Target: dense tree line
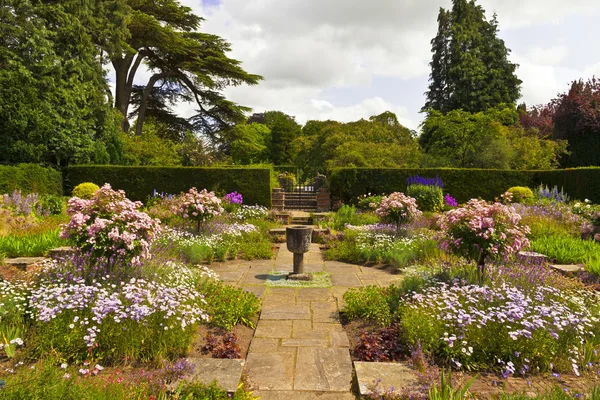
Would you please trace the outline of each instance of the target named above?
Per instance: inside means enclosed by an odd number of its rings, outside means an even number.
[[[377,167],[456,167],[540,169],[600,164],[600,83],[595,79],[573,82],[569,91],[545,104],[528,108],[524,104],[517,106],[521,82],[516,75],[517,65],[509,61],[510,51],[498,36],[498,21],[495,15],[489,20],[475,0],[453,0],[451,9],[439,9],[437,34],[431,41],[432,53],[430,81],[423,110],[425,118],[418,133],[405,128],[391,112],[347,123],[335,121],[309,121],[302,126],[290,115],[274,110],[248,115],[250,109],[227,100],[221,92],[228,86],[257,84],[262,78],[242,69],[239,61],[227,57],[231,45],[219,37],[201,32],[202,18],[175,0],[5,0],[0,8],[0,163],[35,162],[59,167],[74,163],[104,163],[136,165],[294,164],[308,175],[326,172],[338,166]],[[183,101],[194,103],[197,113],[188,119],[176,113],[176,105]],[[116,79],[113,98],[107,79],[107,66],[113,67]],[[135,81],[143,67],[151,73],[146,82]]]

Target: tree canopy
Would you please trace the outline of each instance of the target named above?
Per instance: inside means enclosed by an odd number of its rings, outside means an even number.
[[[96,4],[92,1],[81,1],[67,0],[62,2],[15,0],[6,0],[0,8],[0,161],[8,163],[33,162],[62,166],[71,163],[98,163],[119,162],[121,145],[117,135],[118,119],[113,112],[108,97],[108,88],[93,40],[93,36],[102,37],[94,28],[102,24],[96,14]]]
[[[190,127],[209,135],[227,125],[245,120],[244,112],[250,110],[227,100],[221,92],[225,87],[246,84],[256,84],[263,78],[258,75],[250,74],[241,68],[240,62],[225,56],[230,50],[230,44],[218,36],[197,31],[203,19],[193,14],[191,8],[183,6],[176,0],[129,0],[120,2],[121,17],[127,21],[125,36],[119,32],[110,40],[99,44],[105,51],[115,70],[116,75],[115,106],[123,116],[134,116],[129,113],[130,105],[135,102],[134,114],[137,118],[135,133],[141,134],[146,116],[150,114],[168,124],[182,124],[182,119],[177,120],[168,106],[168,102],[186,101],[195,103],[198,112],[189,121]],[[152,72],[145,84],[135,87],[133,82],[142,64]],[[122,129],[127,132],[129,125],[124,117]],[[112,0],[103,0],[104,3],[116,3]],[[131,98],[137,90],[137,98]]]
[[[438,32],[431,42],[433,55],[430,64],[431,69],[429,89],[426,93],[427,100],[423,110],[436,110],[444,113],[459,109],[474,113],[486,110],[503,103],[514,104],[520,96],[520,82],[515,73],[517,65],[508,60],[509,50],[498,36],[498,22],[495,15],[489,22],[485,16],[485,12],[481,6],[476,5],[475,0],[453,0],[453,6],[451,10],[440,9],[438,17]]]

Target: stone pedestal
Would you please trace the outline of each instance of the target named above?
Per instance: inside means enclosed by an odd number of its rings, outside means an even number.
[[[300,226],[292,226],[286,228],[286,242],[288,250],[293,253],[293,275],[300,275],[304,274],[304,253],[308,252],[311,244],[313,227],[307,226]]]

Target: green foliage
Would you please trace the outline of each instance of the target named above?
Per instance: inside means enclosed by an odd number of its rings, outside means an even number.
[[[433,400],[460,400],[472,397],[468,391],[469,388],[475,380],[477,376],[473,377],[460,388],[453,388],[451,367],[446,375],[445,369],[442,369],[441,375],[441,379],[439,387],[436,385],[429,389],[428,399]]]
[[[194,14],[190,8],[175,0],[160,1],[142,0],[122,3],[115,20],[126,23],[124,29],[116,31],[104,41],[99,41],[98,45],[105,51],[115,70],[116,77],[115,106],[125,118],[122,131],[128,131],[127,118],[137,117],[135,133],[141,135],[146,116],[151,116],[178,130],[185,130],[190,127],[199,132],[209,133],[245,119],[244,112],[249,110],[226,99],[221,92],[225,87],[246,84],[255,85],[263,78],[248,73],[241,68],[239,61],[230,58],[226,55],[230,50],[230,44],[218,36],[200,32],[201,17]],[[199,113],[187,121],[176,116],[170,106],[181,100],[195,102]],[[139,65],[145,65],[151,72],[142,85],[134,87],[134,81],[139,82]],[[112,1],[101,2],[112,6]],[[130,115],[130,105],[134,106]]]
[[[271,161],[272,133],[267,125],[256,123],[250,124],[239,124],[225,132],[225,137],[229,145],[231,158],[234,164],[241,165],[267,163]]]
[[[412,184],[414,185],[408,185],[406,193],[409,196],[415,198],[419,209],[422,211],[437,212],[442,210],[444,206],[444,196],[442,188],[437,186]]]
[[[260,309],[260,301],[256,295],[241,288],[237,288],[224,284],[218,281],[207,280],[199,284],[198,291],[204,295],[207,303],[204,307],[211,318],[209,323],[213,326],[219,327],[230,330],[239,323],[252,327],[254,327],[254,319]]]
[[[445,191],[451,194],[460,203],[466,203],[469,199],[481,197],[486,200],[492,200],[509,187],[518,186],[535,187],[541,183],[551,186],[563,187],[565,191],[571,198],[580,200],[589,199],[600,204],[600,168],[596,167],[559,170],[525,171],[481,169],[439,168],[410,169],[390,168],[337,168],[330,173],[330,191],[333,198],[347,203],[366,193],[380,194],[406,191],[406,179],[417,174],[424,176],[438,176],[443,180]]]
[[[58,195],[62,195],[62,174],[55,169],[47,168],[34,164],[20,164],[15,166],[4,166],[0,165],[0,194],[11,193],[16,189],[20,190],[24,194],[32,193]]]
[[[295,155],[295,151],[292,144],[295,139],[301,134],[301,126],[291,117],[279,111],[269,111],[264,114],[264,124],[271,130],[270,147],[270,158],[273,164],[278,165],[291,163]],[[264,140],[268,149],[268,140]]]
[[[209,386],[201,383],[193,383],[185,385],[179,392],[182,399],[189,400],[257,400],[258,398],[253,396],[252,393],[244,391],[242,386],[239,387],[233,395],[229,395],[225,390],[219,388],[217,382],[213,382]]]
[[[192,187],[205,188],[212,191],[228,193],[235,191],[242,194],[246,204],[259,204],[267,207],[271,207],[271,170],[265,167],[227,168],[169,167],[126,167],[94,166],[72,166],[65,169],[65,190],[69,191],[73,186],[86,181],[110,183],[113,188],[125,190],[129,199],[143,201],[155,191],[174,194],[187,191]]]
[[[62,246],[69,245],[68,241],[59,238],[60,229],[54,229],[46,232],[36,233],[26,235],[16,234],[5,236],[0,236],[0,253],[4,253],[6,257],[38,257],[47,255],[48,250]]]
[[[99,379],[86,379],[80,380],[75,378],[77,371],[69,369],[68,373],[74,377],[65,380],[64,376],[67,371],[59,367],[60,362],[52,359],[44,359],[35,364],[35,368],[23,367],[17,370],[16,374],[12,374],[5,377],[6,381],[5,387],[1,389],[1,398],[7,400],[35,400],[39,399],[50,400],[78,400],[82,399],[95,400],[139,400],[148,396],[148,389],[146,385],[100,381]]]
[[[516,66],[508,60],[509,50],[498,36],[498,23],[495,15],[489,22],[485,16],[485,11],[473,1],[463,0],[453,0],[453,6],[451,10],[440,9],[438,17],[438,34],[431,40],[433,57],[431,64],[430,85],[428,90],[425,110],[431,109],[446,112],[460,109],[470,112],[479,112],[495,106],[500,103],[515,103],[520,96],[520,81],[515,74]]]
[[[152,119],[144,124],[143,132],[139,135],[135,135],[121,134],[124,150],[123,164],[134,166],[169,166],[182,165],[182,159],[180,152],[182,145],[160,136],[161,130],[164,130],[164,125]]]
[[[416,166],[420,163],[421,153],[418,144],[411,131],[399,124],[395,115],[388,112],[380,115],[371,117],[369,121],[363,120],[347,123],[342,123],[334,121],[308,121],[303,129],[303,135],[298,138],[294,144],[297,150],[296,164],[301,167],[305,174],[313,175],[318,172],[322,173],[336,167],[354,166],[359,167],[407,167]]]
[[[80,199],[85,199],[89,200],[89,199],[93,198],[94,194],[101,188],[94,183],[90,182],[83,182],[73,188],[72,192],[72,196],[82,198]]]
[[[379,222],[379,217],[378,217],[372,213],[364,212],[366,213],[357,213],[356,207],[352,205],[348,205],[344,204],[337,211],[334,215],[333,222],[333,228],[337,230],[343,230],[347,223],[355,226],[373,224]]]
[[[518,112],[513,105],[500,104],[483,112],[471,113],[461,109],[449,111],[445,114],[436,110],[429,110],[422,127],[422,133],[419,140],[427,155],[422,164],[433,166],[452,166],[464,168],[533,169],[553,168],[558,166],[559,158],[566,153],[567,142],[563,141],[555,141],[540,137],[536,129],[525,129],[518,124]]]
[[[531,247],[533,251],[546,255],[559,264],[585,264],[585,268],[590,272],[600,277],[600,243],[594,241],[590,241],[570,236],[560,235],[549,235],[545,236],[539,236],[531,241]]]
[[[512,203],[528,203],[534,200],[534,196],[533,192],[530,188],[521,186],[516,186],[508,189],[507,192],[512,193]]]
[[[346,317],[351,320],[362,318],[377,322],[381,326],[389,326],[392,321],[392,316],[389,303],[387,290],[376,286],[367,286],[357,289],[350,289],[344,293],[343,298],[346,304],[343,311]]]
[[[117,122],[106,94],[109,90],[97,49],[93,41],[96,37],[95,26],[106,23],[94,2],[82,2],[71,0],[57,2],[27,2],[10,0],[4,2],[0,14],[3,29],[0,42],[0,118],[3,122],[0,126],[0,161],[7,163],[31,162],[62,166],[72,163],[94,162],[99,164],[117,161],[118,155]]]

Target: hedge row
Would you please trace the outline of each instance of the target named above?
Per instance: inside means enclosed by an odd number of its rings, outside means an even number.
[[[100,186],[107,182],[115,189],[121,189],[125,191],[128,197],[133,200],[145,201],[154,191],[172,194],[188,191],[192,186],[200,190],[204,188],[223,194],[235,191],[243,195],[245,204],[258,204],[271,208],[271,168],[208,168],[186,167],[134,167],[112,166],[93,166],[71,166],[66,168],[64,172],[64,180],[65,194],[69,195],[74,187],[83,182],[93,182]]]
[[[361,168],[339,168],[332,171],[330,178],[330,190],[333,198],[347,203],[366,193],[381,194],[388,194],[395,191],[406,191],[406,179],[417,174],[424,177],[432,177],[439,176],[444,184],[444,192],[452,195],[458,202],[463,203],[472,198],[480,198],[488,200],[492,200],[513,186],[526,186],[534,189],[541,183],[551,186],[563,187],[566,193],[573,199],[589,199],[596,203],[600,203],[600,168],[595,167],[561,170],[531,171],[441,168],[435,169],[383,169]]]
[[[24,193],[32,193],[58,195],[61,196],[63,192],[62,185],[62,175],[59,171],[49,168],[45,168],[39,165],[33,164],[20,164],[15,166],[0,166],[0,194],[11,193],[16,189]]]

